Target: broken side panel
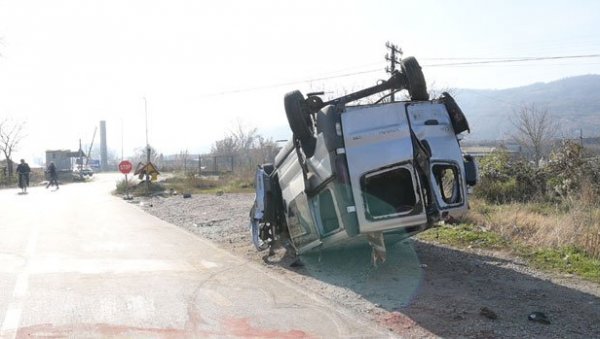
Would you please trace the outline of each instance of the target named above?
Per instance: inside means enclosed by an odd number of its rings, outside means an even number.
[[[283,204],[283,209],[290,237],[298,253],[304,252],[320,244],[319,240],[320,236],[309,208],[309,202],[306,193],[305,181],[302,168],[294,150],[290,150],[288,156],[280,162],[277,174],[279,179]]]
[[[417,103],[407,103],[406,108],[406,114],[410,120],[411,126],[418,140],[427,147],[431,154],[429,161],[431,186],[438,207],[441,211],[446,212],[455,217],[462,215],[467,210],[465,172],[461,149],[452,125],[452,121],[444,104],[436,102],[419,102]]]

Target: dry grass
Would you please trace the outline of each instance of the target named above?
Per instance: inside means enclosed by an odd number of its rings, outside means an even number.
[[[472,208],[467,217],[467,221],[477,225],[481,225],[505,238],[528,246],[557,248],[568,247],[574,247],[595,258],[600,258],[600,206],[584,206],[573,203],[568,205],[546,205],[534,203],[519,204],[515,203],[500,205],[490,205],[479,199],[473,199],[471,204]]]
[[[165,180],[164,184],[167,190],[172,189],[178,192],[193,193],[210,193],[219,192],[230,193],[253,192],[254,190],[253,175],[243,175],[239,173],[233,174],[226,174],[221,176],[207,177],[200,177],[175,173],[173,176]]]

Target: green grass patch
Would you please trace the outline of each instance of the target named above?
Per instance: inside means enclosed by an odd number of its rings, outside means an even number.
[[[490,249],[499,249],[508,247],[508,242],[498,234],[469,224],[461,224],[455,226],[444,225],[439,227],[430,229],[416,236],[419,239],[442,243],[457,247],[472,247]]]
[[[581,251],[573,247],[563,247],[558,249],[546,248],[531,249],[523,248],[519,248],[518,253],[523,257],[527,259],[532,266],[541,269],[570,274],[574,274],[595,282],[600,283],[600,260],[592,258]]]
[[[204,190],[200,193],[214,193],[218,192],[231,193],[251,193],[255,192],[254,184],[242,179],[233,179],[233,180],[222,182],[221,184],[209,189]]]
[[[445,244],[458,248],[476,248],[496,250],[506,249],[527,260],[531,266],[544,271],[572,274],[600,284],[600,260],[593,257],[583,251],[571,246],[559,248],[541,247],[533,247],[511,242],[495,233],[470,224],[460,224],[455,226],[447,225],[430,229],[417,235],[417,239]]]

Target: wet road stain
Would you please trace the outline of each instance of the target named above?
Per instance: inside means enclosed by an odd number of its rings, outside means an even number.
[[[146,328],[121,325],[101,324],[73,324],[58,326],[51,324],[39,324],[31,326],[19,328],[17,332],[16,338],[60,338],[71,337],[74,335],[86,335],[113,336],[157,336],[163,338],[179,338],[185,335],[185,331],[171,328]]]
[[[280,331],[278,330],[267,330],[255,327],[250,324],[250,319],[246,318],[236,319],[235,317],[224,321],[224,325],[231,331],[228,334],[236,336],[245,337],[272,338],[313,338],[303,331],[299,330]]]

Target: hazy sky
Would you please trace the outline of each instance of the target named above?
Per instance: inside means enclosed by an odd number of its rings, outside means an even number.
[[[504,88],[584,74],[600,73],[600,57],[496,64],[437,66],[433,65],[470,61],[474,58],[539,57],[600,54],[600,2],[596,1],[304,1],[170,1],[80,0],[64,1],[0,0],[0,119],[9,118],[26,122],[26,134],[17,157],[42,157],[45,149],[77,149],[79,137],[88,144],[99,120],[107,120],[109,148],[121,153],[121,126],[123,126],[125,155],[145,144],[144,96],[148,103],[149,143],[165,154],[188,150],[193,153],[208,151],[212,142],[222,137],[239,121],[248,126],[258,127],[262,134],[276,138],[287,136],[282,94],[293,89],[337,91],[358,89],[385,78],[385,42],[389,40],[420,61],[428,83],[440,87],[483,88]],[[358,75],[320,80],[315,79],[364,71]]]

